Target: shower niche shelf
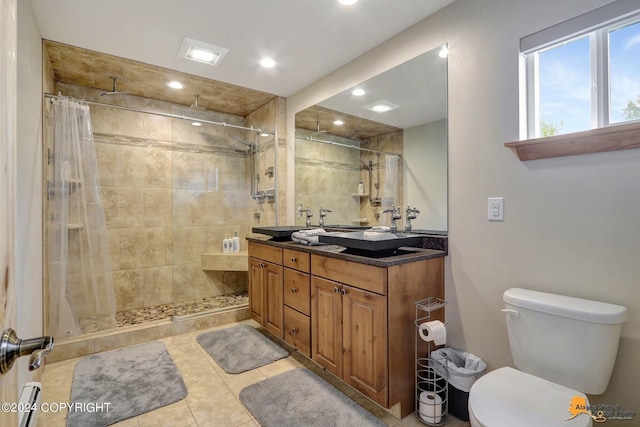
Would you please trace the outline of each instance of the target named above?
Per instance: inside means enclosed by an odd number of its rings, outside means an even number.
[[[235,253],[205,253],[201,255],[201,263],[203,271],[248,271],[248,250],[243,250]]]

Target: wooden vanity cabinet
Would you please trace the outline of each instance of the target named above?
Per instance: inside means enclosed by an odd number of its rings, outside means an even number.
[[[416,335],[414,302],[430,297],[444,298],[444,257],[422,259],[396,265],[380,266],[249,241],[249,293],[251,317],[324,368],[398,417],[403,417],[415,411],[415,355]],[[441,309],[431,320],[445,320]]]
[[[414,393],[416,332],[415,323],[415,301],[431,297],[444,298],[444,258],[431,258],[403,264],[382,267],[312,254],[311,259],[311,281],[312,359],[328,371],[341,378],[348,384],[385,408],[390,408],[398,417],[403,417],[415,411],[415,397]]]
[[[275,247],[249,242],[249,282],[248,287],[251,318],[261,324],[270,332],[283,340],[284,314],[283,283],[282,249]]]
[[[284,248],[283,253],[284,277],[284,340],[307,357],[311,357],[311,331],[310,308],[310,254],[303,252]]]
[[[316,275],[336,276],[339,271],[364,270],[370,275],[362,276],[357,273],[359,286],[383,290],[387,269],[323,257],[313,255],[312,296],[312,359],[356,389],[381,405],[386,406],[388,394],[387,383],[388,362],[387,351],[387,299],[385,295],[372,292],[332,280],[326,279]],[[349,274],[342,274],[343,281]]]

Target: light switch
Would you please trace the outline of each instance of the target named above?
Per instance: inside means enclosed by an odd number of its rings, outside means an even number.
[[[502,197],[497,197],[495,198],[488,198],[488,221],[504,221],[504,201]]]

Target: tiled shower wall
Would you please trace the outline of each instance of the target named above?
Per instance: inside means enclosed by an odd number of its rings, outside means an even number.
[[[359,177],[359,151],[354,149],[295,138],[295,201],[296,209],[301,203],[304,210],[311,207],[313,215],[311,221],[314,226],[319,224],[319,209],[323,208],[331,210],[325,219],[325,225],[353,225],[355,219],[359,218],[359,198],[357,194],[357,189]],[[296,225],[304,225],[306,220],[306,214],[296,215]],[[314,132],[297,129],[297,136],[314,136]],[[346,138],[332,137],[337,142],[345,144],[354,144]]]
[[[241,239],[241,249],[246,249],[245,239],[254,221],[254,214],[274,218],[274,204],[259,204],[251,198],[248,147],[228,137],[231,133],[242,139],[259,145],[261,188],[270,188],[265,168],[274,165],[274,136],[260,137],[256,133],[205,124],[196,128],[188,121],[105,107],[91,107],[91,111],[105,213],[109,235],[117,311],[169,303],[189,301],[246,290],[247,272],[202,271],[201,254],[220,251],[224,234],[237,232]],[[172,113],[172,107],[170,103],[125,95],[99,96],[99,91],[75,85],[57,84],[56,90],[75,98],[116,103],[134,108]],[[206,113],[207,120],[243,126],[251,126],[244,117],[220,113]],[[274,130],[276,108],[268,103],[262,116],[271,117],[271,125],[263,123],[253,126]]]
[[[371,205],[369,197],[369,172],[361,167],[371,161],[374,165],[371,177],[371,197],[382,196],[386,175],[385,154],[379,156],[375,153],[300,139],[296,139],[295,162],[295,205],[302,204],[304,209],[311,207],[313,212],[312,225],[318,225],[320,207],[332,210],[325,219],[325,225],[362,225],[369,226],[390,225],[391,214],[380,214],[382,207],[378,205]],[[360,148],[401,154],[403,147],[402,131],[365,139],[360,142]],[[397,206],[403,206],[402,193],[402,157],[398,165]],[[353,144],[353,140],[333,136],[320,138],[346,144]],[[358,182],[363,182],[366,197],[360,197],[357,193]],[[313,131],[296,130],[297,134],[303,136],[313,136]],[[304,214],[296,217],[296,224],[303,225],[306,218]],[[379,183],[380,189],[375,188],[375,183]]]

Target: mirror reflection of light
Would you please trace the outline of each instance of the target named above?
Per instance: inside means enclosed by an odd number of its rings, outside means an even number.
[[[199,122],[192,122],[192,126],[195,126],[198,127],[203,125]]]
[[[439,52],[438,54],[440,58],[447,58],[448,54],[448,48],[445,46],[443,46]]]
[[[340,120],[336,120],[332,123],[335,125],[340,126],[344,124],[344,121]]]

